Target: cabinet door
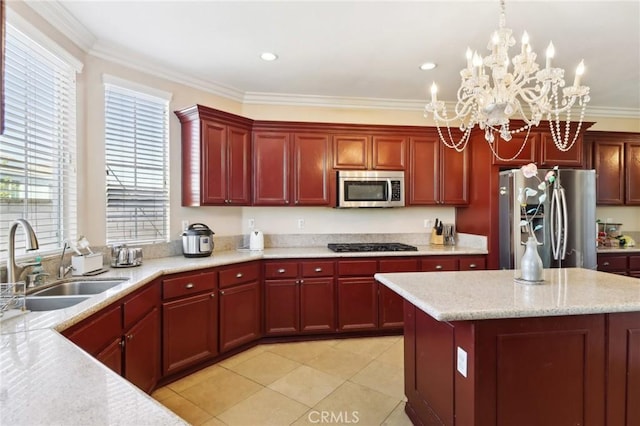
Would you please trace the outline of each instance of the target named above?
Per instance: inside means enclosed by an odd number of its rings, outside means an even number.
[[[330,205],[330,153],[329,136],[325,134],[293,134],[293,162],[292,169],[294,200],[294,205]]]
[[[597,174],[596,187],[596,198],[597,204],[604,205],[624,205],[624,142],[597,141],[594,145],[594,154],[593,158],[594,166]]]
[[[75,344],[94,357],[115,340],[120,338],[122,334],[122,309],[120,303],[114,306],[106,308],[102,311],[69,330],[65,330],[64,335]]]
[[[163,303],[162,307],[163,313],[163,374],[168,375],[217,355],[218,326],[217,322],[218,312],[218,306],[214,291],[202,294],[188,297],[174,301]]]
[[[364,170],[369,168],[369,154],[370,137],[361,135],[333,135],[334,169],[344,169],[351,170],[355,169]]]
[[[149,313],[125,334],[125,348],[124,377],[139,388],[148,393],[152,391],[158,379],[160,372],[160,316],[158,308],[154,307]]]
[[[439,181],[440,143],[436,135],[431,137],[412,137],[409,142],[409,166],[408,205],[433,205],[437,204],[440,196],[439,191]]]
[[[288,205],[290,202],[289,166],[290,168],[290,137],[288,133],[255,132],[254,135],[254,205]]]
[[[378,283],[379,289],[379,328],[402,328],[403,324],[403,298],[395,292],[384,285]],[[383,259],[379,261],[379,272],[383,273],[404,272],[415,272],[419,270],[419,261],[416,259]]]
[[[258,281],[246,284],[240,285],[226,289],[220,291],[220,351],[223,352],[259,338],[260,336],[261,323],[260,319],[262,314],[261,307],[259,286]]]
[[[640,205],[640,143],[626,143],[625,160],[625,173],[626,178],[625,187],[625,203],[628,205]]]
[[[495,139],[493,146],[497,155],[492,156],[493,164],[504,166],[518,167],[532,162],[536,162],[539,155],[537,151],[539,148],[539,134],[530,132],[527,139],[527,131],[513,135],[510,141],[504,141],[498,134],[494,132]],[[523,145],[526,138],[526,143],[523,147]],[[487,142],[483,138],[483,143]]]
[[[228,170],[226,174],[227,194],[227,204],[238,205],[249,205],[251,201],[251,144],[249,131],[242,128],[229,126],[227,133],[227,164]]]
[[[466,205],[469,201],[469,193],[468,195],[470,169],[469,164],[469,155],[470,150],[466,149],[462,152],[442,146],[441,149],[441,157],[439,178],[440,182],[440,204],[453,205]]]
[[[303,278],[300,282],[299,288],[300,310],[300,330],[303,332],[334,332],[336,328],[335,324],[336,320],[335,305],[335,281],[333,277],[328,277],[324,278]]]
[[[300,315],[299,302],[299,280],[295,279],[288,279],[284,280],[265,280],[265,331],[267,335],[286,334],[295,334],[300,331],[299,322]]]
[[[225,125],[204,119],[201,123],[202,143],[202,172],[201,180],[202,188],[201,192],[202,196],[201,203],[205,205],[217,205],[224,204],[227,198],[227,149],[226,136],[227,128]]]
[[[584,163],[583,158],[583,136],[580,135],[570,150],[566,151],[562,151],[557,148],[551,134],[547,132],[540,135],[540,147],[541,145],[540,165],[549,168],[554,166],[573,167],[582,167]],[[571,135],[575,135],[575,128],[571,133]]]
[[[606,402],[607,425],[636,425],[640,424],[640,380],[640,313],[636,312],[609,314],[607,328],[607,379]]]
[[[119,375],[122,375],[122,348],[123,342],[121,336],[118,336],[104,349],[96,355],[96,359],[111,369]]]
[[[340,278],[338,281],[338,327],[340,331],[363,330],[377,328],[378,307],[377,282],[371,277],[363,277],[359,278]]]
[[[372,161],[371,168],[377,170],[405,170],[406,166],[407,144],[407,138],[396,136],[372,136]]]

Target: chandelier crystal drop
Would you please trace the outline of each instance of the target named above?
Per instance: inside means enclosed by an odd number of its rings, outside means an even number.
[[[522,33],[520,52],[510,60],[508,52],[509,48],[515,45],[512,30],[506,27],[504,0],[500,0],[501,10],[498,29],[491,36],[488,47],[491,53],[484,57],[468,48],[466,53],[467,67],[460,71],[462,82],[457,94],[457,102],[454,110],[455,116],[449,119],[445,103],[437,98],[437,88],[435,81],[431,87],[431,102],[425,106],[425,117],[432,113],[442,144],[459,152],[464,150],[476,125],[485,132],[485,137],[495,157],[504,160],[512,160],[518,156],[526,144],[531,128],[539,125],[543,117],[548,121],[553,140],[559,151],[567,151],[572,148],[580,132],[589,95],[589,87],[579,84],[584,71],[584,61],[579,63],[572,86],[565,87],[564,69],[551,67],[555,49],[551,42],[547,48],[545,67],[541,69],[536,61],[536,53],[532,51],[527,32]],[[507,159],[499,157],[494,145],[496,135],[509,143],[513,135],[521,132],[527,132],[522,145],[514,157]],[[571,111],[576,104],[580,111],[575,133],[571,138]],[[454,140],[450,125],[453,121],[460,122],[458,127],[462,134],[459,140]],[[510,129],[509,124],[512,118],[523,119],[524,125],[516,129]],[[566,118],[563,135],[561,116],[564,112]],[[440,125],[446,124],[446,136]]]

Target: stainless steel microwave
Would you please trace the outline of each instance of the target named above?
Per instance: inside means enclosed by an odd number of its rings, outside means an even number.
[[[404,184],[405,180],[404,171],[338,171],[338,192],[337,208],[343,208],[366,207],[401,207],[405,205],[405,191]]]

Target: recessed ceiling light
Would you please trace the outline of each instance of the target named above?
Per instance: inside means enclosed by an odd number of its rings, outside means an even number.
[[[273,61],[277,59],[279,57],[275,54],[270,52],[265,52],[260,55],[261,59],[262,59],[266,61]]]
[[[431,70],[435,68],[436,68],[437,65],[435,63],[431,62],[426,62],[422,64],[421,64],[419,68],[422,70]]]

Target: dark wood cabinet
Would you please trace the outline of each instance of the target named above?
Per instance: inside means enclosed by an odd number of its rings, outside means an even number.
[[[640,153],[640,133],[606,132],[587,132],[586,138],[593,149],[592,162],[597,174],[596,189],[596,200],[598,205],[640,205]]]
[[[458,152],[443,145],[436,134],[428,136],[410,138],[409,145],[408,205],[466,205],[469,200],[468,192],[470,167],[468,151]]]
[[[605,424],[605,357],[607,315],[594,315],[443,322],[437,321],[405,300],[405,391],[408,400],[406,410],[414,424],[452,425],[456,424],[473,425],[567,424],[600,425]],[[625,406],[625,401],[616,401],[618,411]],[[618,389],[622,391],[624,383],[617,383]],[[618,362],[617,367],[625,367]]]
[[[583,138],[579,136],[573,146],[567,151],[561,151],[556,146],[552,136],[549,132],[544,132],[540,134],[540,160],[539,165],[542,167],[551,168],[555,166],[580,168],[584,166],[584,147]]]
[[[335,294],[334,261],[320,261],[284,262],[278,261],[265,263],[265,334],[270,335],[276,335],[306,333],[335,332]]]
[[[455,271],[459,270],[459,263],[457,258],[453,256],[430,256],[421,260],[421,271],[426,272],[451,271]]]
[[[378,284],[378,324],[380,329],[397,328],[402,328],[403,324],[403,298],[385,285]],[[415,258],[402,259],[402,258],[379,259],[378,272],[382,273],[405,272],[415,272],[419,270],[419,260]]]
[[[262,305],[261,300],[259,262],[251,262],[243,265],[221,268],[219,274],[219,344],[220,352],[224,352],[260,338],[262,326]]]
[[[182,140],[182,206],[219,205],[249,205],[251,201],[251,120],[198,105],[175,112],[181,122]]]
[[[153,390],[160,376],[160,316],[158,307],[160,300],[160,289],[157,282],[153,282],[114,305],[106,308],[62,333],[70,340],[113,370],[147,393]]]
[[[334,169],[355,170],[405,170],[407,166],[407,137],[403,136],[385,135],[361,135],[354,134],[350,135],[333,135]]]
[[[134,384],[147,393],[151,393],[155,387],[160,375],[160,315],[159,310],[155,305],[149,313],[148,313],[133,326],[124,333],[124,377],[129,381]]]
[[[341,260],[337,262],[338,270],[338,331],[366,330],[378,328],[378,285],[373,276],[377,271],[377,260]]]
[[[315,134],[256,131],[254,135],[254,205],[331,205],[331,200],[330,148],[328,134]]]
[[[459,265],[458,270],[462,271],[475,270],[482,270],[486,269],[486,256],[464,256],[459,258]]]
[[[628,275],[634,277],[640,278],[640,254],[618,252],[610,253],[604,253],[600,252],[597,256],[597,270],[600,271],[613,273],[621,275]]]
[[[494,148],[498,157],[493,156],[493,164],[501,166],[509,166],[516,168],[529,163],[535,163],[540,167],[551,168],[555,166],[580,168],[584,165],[583,144],[583,138],[579,135],[572,147],[566,151],[558,150],[548,126],[533,130],[527,135],[527,130],[513,135],[511,141],[505,141],[495,133]],[[575,135],[575,124],[570,134]],[[564,131],[562,131],[562,137],[564,137]]]
[[[640,380],[640,313],[636,312],[609,314],[607,336],[608,340],[607,351],[606,410],[607,416],[606,425],[623,425],[628,426],[640,424]]]
[[[218,355],[218,304],[216,295],[218,284],[218,277],[216,271],[206,271],[169,275],[162,280],[163,301],[162,306],[162,372],[165,377]]]

